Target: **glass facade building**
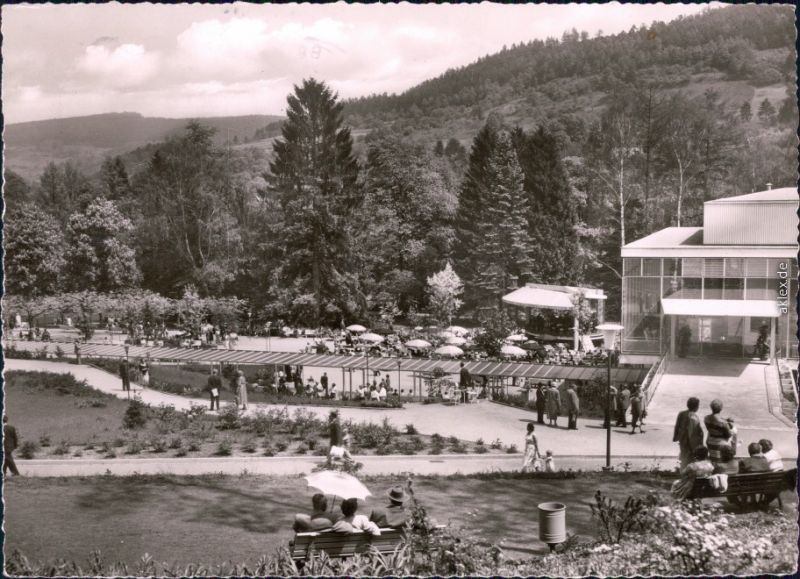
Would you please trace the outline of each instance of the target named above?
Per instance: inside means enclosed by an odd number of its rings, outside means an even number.
[[[797,242],[797,189],[789,188],[711,201],[704,205],[704,227],[671,227],[623,246],[622,315],[622,352],[630,356],[657,356],[676,353],[676,342],[682,345],[681,354],[691,356],[752,357],[759,334],[768,334],[772,356],[797,357],[797,310],[795,304],[798,287]]]

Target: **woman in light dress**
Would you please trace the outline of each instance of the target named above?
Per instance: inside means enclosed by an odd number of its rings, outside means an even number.
[[[527,433],[525,439],[525,447],[523,467],[523,472],[528,472],[531,470],[536,470],[536,464],[541,458],[539,453],[538,442],[535,432],[535,428],[533,423],[528,423],[527,428]]]
[[[247,383],[243,371],[239,370],[237,373],[238,401],[242,406],[242,410],[247,410],[247,405],[248,401],[247,394]]]

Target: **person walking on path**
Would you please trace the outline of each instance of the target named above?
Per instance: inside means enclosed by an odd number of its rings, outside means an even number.
[[[618,411],[619,413],[617,426],[627,427],[627,412],[630,405],[630,391],[627,385],[624,385],[618,396]]]
[[[78,365],[81,365],[81,347],[80,342],[79,340],[75,340],[74,345],[74,351]]]
[[[683,469],[692,461],[694,450],[704,444],[704,434],[699,416],[697,414],[699,407],[699,399],[695,397],[690,397],[687,401],[687,409],[678,413],[674,429],[673,442],[678,442],[679,446],[679,452],[680,468]]]
[[[461,402],[465,403],[468,402],[468,395],[467,391],[471,386],[472,379],[469,370],[465,367],[463,362],[460,362],[459,385],[460,394],[461,398]]]
[[[5,475],[10,468],[12,474],[19,476],[20,474],[16,466],[13,456],[13,452],[18,446],[18,435],[14,426],[8,423],[8,415],[3,415],[3,445],[4,449],[3,474]]]
[[[328,419],[329,441],[330,447],[336,446],[341,447],[343,442],[342,427],[339,418],[339,414],[337,410],[334,410],[330,412]]]
[[[547,413],[550,426],[557,426],[557,420],[561,410],[561,403],[560,394],[553,382],[550,382],[547,392]]]
[[[577,430],[577,420],[580,410],[580,402],[574,384],[570,383],[567,387],[566,398],[566,403],[568,418],[568,429]]]
[[[247,382],[244,375],[243,371],[239,370],[237,374],[238,400],[242,410],[247,410],[248,399],[247,386]]]
[[[149,368],[147,362],[142,358],[139,363],[139,368],[140,380],[142,387],[147,387],[149,384]]]
[[[121,378],[122,382],[122,389],[126,392],[130,392],[130,372],[129,363],[126,357],[120,362],[119,369],[119,374]]]
[[[522,468],[523,472],[529,472],[532,470],[538,470],[536,467],[536,463],[541,459],[538,447],[538,441],[534,431],[535,431],[535,427],[533,423],[529,422],[527,426],[527,433],[525,439],[525,448],[523,464]]]
[[[721,450],[722,446],[731,446],[732,431],[730,422],[720,416],[724,404],[718,399],[714,399],[710,404],[712,413],[704,417],[704,422],[708,435],[706,446],[707,445],[709,452],[709,458],[712,463],[716,464],[722,461]]]
[[[210,402],[210,408],[213,412],[216,404],[216,410],[220,409],[219,403],[220,399],[220,393],[222,382],[217,372],[217,368],[214,368],[207,381],[207,391],[209,392]]]
[[[630,434],[634,434],[638,425],[641,434],[644,432],[642,428],[642,422],[644,415],[643,399],[640,391],[637,387],[633,393],[630,401],[631,407],[631,416],[632,430]]]
[[[546,395],[544,386],[542,383],[538,383],[536,391],[536,399],[537,421],[540,424],[544,424],[544,416],[546,409]]]
[[[604,417],[603,428],[605,429],[609,428],[612,417],[614,417],[615,423],[618,415],[617,408],[617,388],[611,385],[608,391],[608,399],[604,399]]]
[[[324,398],[329,398],[329,382],[328,377],[325,371],[320,379],[320,383],[323,393]]]

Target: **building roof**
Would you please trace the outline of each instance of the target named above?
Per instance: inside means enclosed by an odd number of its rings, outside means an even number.
[[[573,294],[583,294],[584,297],[588,299],[606,299],[607,297],[602,289],[590,287],[581,287],[560,285],[533,283],[526,283],[525,287],[565,292]]]
[[[722,198],[706,202],[708,204],[732,203],[769,202],[792,202],[797,203],[799,199],[798,194],[798,189],[794,187],[786,187],[747,194],[738,196]]]
[[[624,248],[649,249],[673,248],[683,246],[703,246],[703,227],[668,227],[633,242],[626,244]]]
[[[525,307],[532,307],[546,309],[572,310],[574,306],[569,293],[565,292],[529,287],[522,287],[502,297],[503,302],[513,305]]]

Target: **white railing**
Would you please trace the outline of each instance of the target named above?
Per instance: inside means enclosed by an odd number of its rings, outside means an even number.
[[[657,362],[653,364],[642,382],[641,388],[644,398],[645,407],[649,404],[666,369],[667,354],[665,352]]]

